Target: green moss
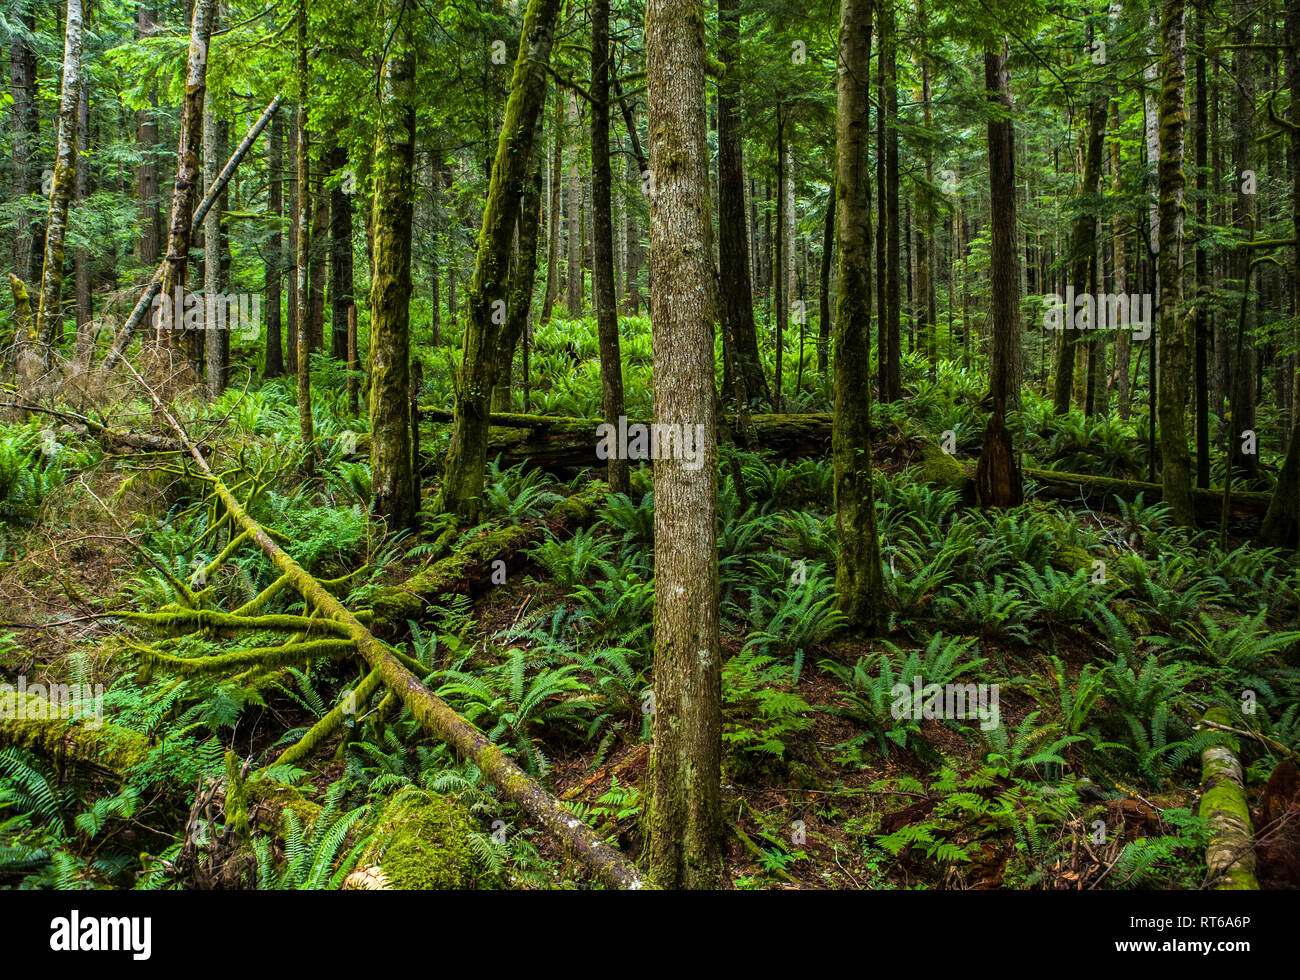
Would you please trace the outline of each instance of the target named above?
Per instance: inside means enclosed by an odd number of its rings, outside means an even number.
[[[964,492],[971,483],[971,479],[959,461],[931,440],[921,439],[922,453],[921,460],[908,469],[908,475],[917,482],[940,486]]]
[[[475,866],[469,840],[476,827],[465,810],[446,797],[408,787],[396,795],[385,807],[375,824],[375,839],[360,859],[359,866],[379,864],[395,889],[418,890],[469,889],[475,885]]]
[[[1209,729],[1216,735],[1215,742],[1202,751],[1202,795],[1199,813],[1209,826],[1211,837],[1207,850],[1206,863],[1211,872],[1223,872],[1214,887],[1218,890],[1258,890],[1259,886],[1254,873],[1255,857],[1251,841],[1253,832],[1249,807],[1245,798],[1243,774],[1238,758],[1239,744],[1231,732]],[[1221,725],[1231,725],[1232,721],[1227,711],[1221,708],[1212,708],[1203,716],[1206,721]]]
[[[63,716],[59,707],[31,694],[18,695],[15,691],[0,696],[0,747],[22,748],[41,756],[85,763],[118,775],[146,760],[151,749],[148,738],[139,732],[106,723],[72,719]]]

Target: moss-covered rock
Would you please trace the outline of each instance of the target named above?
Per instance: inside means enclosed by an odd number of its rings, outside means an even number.
[[[476,827],[466,811],[449,798],[423,791],[415,787],[407,787],[390,800],[376,821],[374,840],[359,860],[360,867],[379,865],[393,888],[408,890],[448,890],[473,888],[476,881],[476,868],[469,839]]]

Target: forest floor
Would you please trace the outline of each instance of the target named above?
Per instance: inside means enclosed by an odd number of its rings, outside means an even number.
[[[876,498],[890,610],[887,636],[868,640],[845,633],[833,604],[834,532],[829,462],[726,448],[719,481],[720,594],[725,662],[723,787],[726,877],[735,888],[1199,888],[1206,883],[1207,824],[1200,814],[1202,750],[1224,736],[1197,723],[1210,706],[1230,711],[1257,827],[1258,874],[1263,887],[1300,887],[1300,798],[1293,765],[1300,740],[1300,574],[1293,552],[1253,545],[1248,525],[1188,534],[1155,502],[1035,500],[1002,512],[980,512],[965,487],[979,433],[979,379],[949,364],[935,381],[913,375],[903,405],[877,406]],[[250,674],[210,674],[149,662],[148,650],[193,659],[258,645],[259,637],[156,637],[121,614],[173,608],[179,581],[218,551],[201,485],[188,470],[134,453],[114,455],[77,429],[38,418],[0,428],[0,484],[6,503],[0,569],[0,666],[27,682],[104,684],[103,714],[116,736],[140,735],[149,745],[123,772],[69,765],[30,742],[0,749],[0,887],[336,887],[383,850],[395,799],[419,790],[451,801],[464,813],[470,841],[440,883],[463,887],[571,887],[589,882],[585,870],[519,808],[501,801],[473,765],[421,731],[406,710],[373,704],[300,761],[273,774],[295,801],[231,835],[218,811],[205,832],[195,801],[231,779],[230,758],[267,766],[346,694],[359,676],[346,660],[327,658]],[[291,392],[281,382],[227,395],[221,404],[182,403],[187,423],[226,418],[217,454],[230,474],[264,473],[253,516],[285,535],[286,549],[319,580],[350,574],[344,603],[355,611],[496,527],[529,526],[537,543],[512,559],[504,582],[431,596],[391,639],[427,671],[426,683],[625,854],[640,854],[653,636],[653,479],[648,467],[635,468],[631,494],[604,496],[592,519],[564,527],[547,516],[562,497],[593,489],[594,470],[489,469],[486,524],[454,533],[427,512],[421,536],[379,534],[363,510],[370,482],[364,457],[343,451],[348,423],[333,380],[322,378],[319,474],[304,484],[285,449],[295,426]],[[1141,421],[1053,419],[1034,395],[1015,417],[1027,464],[1132,477],[1142,469],[1129,450]],[[213,608],[233,609],[275,580],[266,558],[249,549],[229,559],[206,585]],[[929,717],[912,693],[924,684],[969,688],[993,714]],[[957,457],[936,469],[930,449],[941,432],[957,434]],[[431,424],[421,442],[435,458],[447,427]],[[302,607],[284,595],[263,611],[291,613]],[[590,403],[550,411],[591,416]]]

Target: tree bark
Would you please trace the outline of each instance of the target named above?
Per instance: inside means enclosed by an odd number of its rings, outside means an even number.
[[[869,141],[868,89],[872,12],[871,0],[841,0],[837,92],[836,209],[839,264],[835,348],[833,448],[836,525],[839,546],[836,575],[837,604],[851,626],[873,636],[884,626],[885,603],[871,471],[870,329],[871,325],[871,196],[869,174]]]
[[[161,304],[155,330],[155,346],[159,370],[163,373],[162,389],[165,400],[174,389],[178,370],[184,370],[183,323],[184,295],[190,245],[198,229],[193,227],[195,206],[202,179],[201,166],[203,109],[206,92],[207,55],[215,14],[216,0],[197,0],[192,17],[185,96],[182,106],[181,133],[177,172],[174,183],[167,251],[160,284]],[[122,332],[130,339],[125,326]]]
[[[655,632],[653,744],[649,771],[648,846],[650,878],[658,887],[715,888],[721,883],[721,655],[719,635],[714,390],[712,255],[706,144],[704,12],[699,0],[648,0],[645,21],[651,170],[656,182],[651,198],[651,305],[655,424],[693,426],[699,434],[703,466],[689,470],[684,459],[662,458],[655,461]]]
[[[31,157],[39,131],[39,115],[36,103],[37,81],[37,63],[35,53],[25,39],[15,32],[10,49],[10,94],[13,100],[11,109],[12,183],[13,200],[27,205],[28,197],[39,184],[33,184],[31,171]],[[38,262],[39,250],[36,246],[40,222],[26,219],[20,214],[16,222],[13,254],[14,270],[20,279],[39,275]],[[31,34],[35,29],[35,17],[27,4],[19,3],[11,10],[11,22]]]
[[[375,197],[372,224],[374,239],[374,278],[371,289],[370,408],[372,485],[375,513],[387,520],[393,529],[415,527],[418,501],[414,492],[411,438],[409,312],[411,288],[411,228],[414,202],[415,96],[414,46],[409,26],[413,10],[410,0],[393,0],[388,12],[388,32],[395,35],[383,67],[382,101],[374,154]]]
[[[1162,83],[1159,106],[1159,233],[1160,387],[1157,406],[1162,463],[1161,476],[1165,502],[1170,505],[1174,521],[1185,527],[1195,527],[1196,520],[1191,498],[1191,466],[1184,413],[1188,390],[1189,364],[1182,270],[1184,239],[1184,201],[1185,183],[1183,149],[1185,98],[1185,0],[1163,0],[1161,23],[1162,59]]]
[[[749,248],[745,214],[743,152],[739,110],[733,84],[724,78],[720,85],[717,103],[718,127],[718,230],[719,311],[721,326],[731,337],[737,363],[743,375],[746,397],[768,404],[771,397],[761,364],[753,311],[753,298],[749,270]],[[730,66],[736,64],[738,57],[740,0],[719,0],[719,60]]]
[[[354,277],[352,239],[353,231],[352,197],[341,180],[331,188],[329,197],[330,257],[329,289],[331,308],[331,354],[336,360],[346,363],[348,355],[348,311],[354,301]],[[347,170],[349,159],[346,145],[340,141],[333,146],[327,159],[326,168],[329,173],[336,174]]]
[[[140,210],[141,233],[137,248],[137,257],[146,268],[153,268],[159,262],[162,234],[162,217],[159,197],[160,193],[158,164],[156,155],[159,136],[156,90],[150,90],[150,108],[137,110],[137,139],[141,154],[141,162],[136,171],[136,184]],[[137,38],[153,37],[156,27],[156,9],[142,3],[137,12]]]
[[[500,138],[498,142],[478,244],[475,273],[469,296],[470,316],[464,335],[461,375],[455,400],[456,420],[437,508],[473,521],[481,511],[486,457],[490,399],[505,352],[501,348],[506,298],[504,292],[509,256],[534,145],[536,118],[544,106],[547,67],[560,0],[529,0]]]
[[[988,124],[991,235],[990,256],[992,341],[991,348],[991,391],[994,408],[984,438],[976,475],[976,489],[983,507],[1009,507],[1023,502],[1023,490],[1019,462],[1013,450],[1010,432],[1006,428],[1006,415],[1014,381],[1019,375],[1016,363],[1020,356],[1019,317],[1017,289],[1019,284],[1014,171],[1014,132],[1010,114],[1012,105],[1005,62],[1005,44],[1001,53],[992,50],[984,53],[984,73],[991,113]]]
[[[64,245],[69,207],[74,191],[77,149],[77,125],[81,83],[81,58],[83,29],[81,0],[67,0],[66,22],[61,94],[57,122],[58,127],[55,164],[52,178],[42,273],[37,310],[37,333],[44,363],[48,366],[53,352],[62,339],[62,290],[64,275]]]
[[[593,233],[593,299],[597,320],[602,382],[602,399],[605,421],[617,427],[624,412],[624,393],[618,327],[618,315],[614,273],[611,189],[609,102],[610,86],[609,0],[592,0],[591,109],[592,211]],[[615,452],[608,461],[607,482],[614,493],[626,493],[629,488],[628,460]]]
[[[268,239],[267,249],[269,256],[265,262],[264,286],[266,293],[266,349],[264,377],[269,379],[281,376],[284,371],[282,336],[282,318],[283,236],[281,230],[283,219],[283,154],[284,144],[283,129],[278,109],[271,119],[267,150],[268,188],[268,207],[272,220],[272,232]]]
[[[567,183],[566,217],[567,221],[566,296],[566,308],[569,318],[581,316],[585,289],[582,256],[581,214],[582,208],[581,156],[582,142],[580,136],[572,146]],[[569,91],[567,125],[568,129],[575,133],[579,132],[579,113],[576,95]]]
[[[297,193],[295,219],[297,230],[296,253],[296,287],[295,294],[297,315],[296,368],[300,441],[302,445],[302,471],[309,478],[314,475],[315,465],[314,425],[310,384],[310,355],[312,348],[311,284],[310,280],[312,232],[309,219],[311,211],[310,162],[307,98],[309,80],[308,17],[308,0],[298,0],[297,9],[298,26],[295,75],[298,89],[297,138]]]

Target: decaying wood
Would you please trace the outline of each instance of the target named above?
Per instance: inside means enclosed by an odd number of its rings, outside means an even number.
[[[1245,798],[1243,773],[1236,740],[1231,734],[1224,732],[1221,737],[1202,750],[1202,795],[1199,815],[1207,821],[1210,837],[1206,852],[1207,883],[1217,890],[1257,890],[1253,833],[1250,811]],[[1213,730],[1222,732],[1222,726],[1230,725],[1230,718],[1224,709],[1216,708],[1206,712],[1205,720]]]

